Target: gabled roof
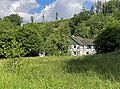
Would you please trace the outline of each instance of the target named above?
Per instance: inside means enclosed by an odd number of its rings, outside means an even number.
[[[95,41],[90,39],[86,39],[76,36],[71,36],[69,37],[79,45],[95,45],[93,42]]]

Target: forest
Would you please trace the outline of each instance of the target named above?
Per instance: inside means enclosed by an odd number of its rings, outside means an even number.
[[[57,56],[70,55],[66,52],[68,51],[68,47],[70,44],[69,40],[69,36],[72,35],[79,36],[88,39],[94,39],[95,41],[96,46],[95,46],[97,53],[106,53],[114,51],[120,49],[120,1],[118,0],[110,0],[112,1],[104,2],[104,3],[100,1],[96,2],[91,8],[89,11],[85,10],[84,6],[82,12],[76,14],[75,13],[73,17],[68,19],[63,19],[65,18],[58,19],[59,15],[58,16],[59,12],[57,13],[56,14],[56,19],[55,21],[47,22],[44,21],[40,22],[34,22],[34,17],[31,17],[31,22],[21,25],[23,22],[23,18],[21,17],[17,14],[12,14],[3,18],[0,19],[0,58],[13,58],[22,56],[23,57],[38,56],[39,51],[45,51],[47,56],[51,56],[55,55]]]

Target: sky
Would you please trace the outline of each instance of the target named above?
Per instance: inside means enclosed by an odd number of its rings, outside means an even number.
[[[30,22],[30,16],[34,16],[34,21],[36,22],[40,22],[42,21],[42,17],[44,13],[45,19],[45,21],[51,21],[55,20],[55,13],[58,12],[59,14],[58,19],[62,18],[66,19],[67,18],[71,18],[73,15],[81,12],[83,8],[83,5],[88,11],[92,5],[93,5],[95,1],[98,1],[96,0],[0,0],[0,18],[4,18],[2,17],[7,16],[11,14],[19,14],[22,18],[23,16],[24,23],[29,22]],[[104,2],[105,0],[99,0]],[[107,1],[109,0],[106,0]]]

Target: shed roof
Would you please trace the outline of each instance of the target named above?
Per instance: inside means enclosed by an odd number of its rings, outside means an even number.
[[[75,36],[70,36],[70,38],[78,44],[81,45],[95,45],[93,42],[95,41],[90,39],[85,39],[81,37]]]

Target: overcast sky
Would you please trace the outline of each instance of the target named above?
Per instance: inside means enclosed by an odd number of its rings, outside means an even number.
[[[84,7],[85,5],[86,9],[89,9],[94,2],[98,0],[0,0],[0,17],[3,18],[5,16],[7,16],[11,14],[15,14],[15,13],[20,15],[20,16],[24,18],[24,22],[29,22],[30,20],[30,16],[34,16],[36,22],[40,22],[42,20],[42,16],[44,13],[45,17],[45,21],[50,21],[55,19],[55,13],[58,12],[59,14],[59,18],[68,18],[72,17],[75,13],[79,13],[82,9],[83,5]],[[106,1],[104,0],[99,0],[102,1]],[[105,0],[107,1],[109,0]]]

